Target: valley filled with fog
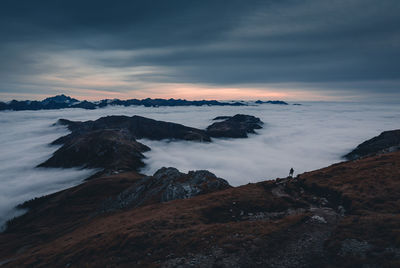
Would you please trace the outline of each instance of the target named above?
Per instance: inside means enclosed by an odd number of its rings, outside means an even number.
[[[257,130],[257,134],[250,134],[248,139],[215,139],[210,143],[203,143],[184,141],[153,141],[142,139],[141,142],[153,149],[146,153],[146,166],[141,172],[150,175],[163,166],[173,166],[184,172],[191,170],[207,169],[235,186],[287,176],[290,168],[294,168],[296,174],[320,168],[344,160],[340,158],[362,142],[385,131],[400,128],[400,106],[395,104],[337,103],[309,102],[300,106],[290,105],[275,105],[267,104],[255,106],[249,106],[153,107],[132,106],[128,107],[114,106],[93,110],[73,109],[30,111],[0,111],[0,223],[23,212],[13,209],[16,205],[32,198],[37,197],[77,185],[97,170],[78,169],[34,168],[47,159],[59,146],[48,146],[52,141],[68,133],[67,128],[53,125],[60,118],[83,121],[92,120],[109,115],[138,115],[154,119],[178,123],[197,128],[205,128],[212,123],[214,117],[224,115],[246,114],[258,117],[264,122],[263,129]]]

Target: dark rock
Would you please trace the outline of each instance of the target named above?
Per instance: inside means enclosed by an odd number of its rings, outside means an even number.
[[[12,100],[11,102],[0,105],[0,110],[39,110],[46,109],[44,110],[53,109],[60,109],[72,107],[74,103],[78,102],[78,100],[62,94],[63,95],[58,95],[53,97],[47,98],[42,101],[31,101],[27,100],[23,101]]]
[[[145,165],[142,160],[144,157],[143,152],[151,149],[135,140],[144,138],[155,140],[183,140],[205,142],[211,142],[210,133],[216,137],[247,137],[247,133],[254,133],[254,128],[260,128],[261,121],[256,117],[245,115],[237,115],[224,121],[211,125],[207,131],[189,127],[179,124],[154,120],[139,116],[109,116],[100,118],[94,121],[87,121],[83,122],[60,119],[57,123],[61,125],[66,125],[71,132],[70,134],[63,136],[52,142],[53,145],[63,145],[53,155],[50,159],[39,165],[39,167],[58,167],[67,168],[71,167],[94,168],[100,168],[103,170],[94,177],[115,171],[123,171],[138,170]]]
[[[55,109],[59,109],[68,108],[70,105],[70,103],[62,102],[57,102],[53,100],[50,100],[50,101],[46,103],[39,102],[38,101],[34,107],[35,110],[40,110],[44,109],[46,110]],[[32,102],[28,109],[22,109],[24,110],[28,110],[32,109]]]
[[[398,130],[386,131],[381,133],[380,135],[373,138],[364,142],[359,145],[352,151],[343,157],[349,160],[354,160],[363,157],[378,154],[390,152],[394,152],[400,150],[400,129]]]
[[[372,247],[368,242],[364,241],[359,241],[355,239],[346,239],[342,242],[341,249],[339,255],[343,256],[350,255],[355,256],[359,256],[365,258],[367,252],[372,250]]]
[[[137,181],[136,183],[124,191],[114,199],[106,201],[102,209],[104,211],[109,211],[129,207],[136,207],[149,204],[172,201],[178,199],[187,199],[199,195],[213,192],[229,188],[231,187],[226,180],[217,177],[212,173],[206,170],[190,171],[187,174],[179,172],[176,168],[171,167],[167,168],[163,167],[156,172],[150,177],[146,177]]]
[[[266,101],[257,100],[255,103],[258,104],[273,104],[284,105],[288,105],[288,103],[285,103],[287,102],[277,100],[273,101],[272,100]]]
[[[93,121],[84,121],[86,122],[71,121],[64,119],[59,119],[58,124],[67,125],[72,132],[73,135],[89,131],[105,129],[127,129],[131,134],[131,135],[137,139],[145,138],[154,140],[171,139],[199,141],[210,141],[209,137],[205,131],[198,129],[184,126],[184,125],[168,122],[155,120],[139,116],[134,116],[130,117],[126,116],[106,116]]]
[[[232,102],[234,103],[230,103],[229,105],[234,106],[246,106],[248,105],[242,102]]]
[[[168,139],[173,140],[211,141],[205,131],[188,127],[178,124],[155,120],[137,116],[128,117],[126,116],[107,116],[94,121],[79,122],[61,119],[56,123],[67,126],[71,133],[52,142],[53,145],[64,145],[56,151],[50,159],[39,165],[39,167],[58,167],[67,168],[71,167],[94,168],[100,168],[104,170],[94,177],[115,171],[121,171],[138,170],[145,165],[142,160],[144,157],[143,152],[150,150],[150,148],[136,141],[136,139],[146,138],[156,140]]]
[[[254,129],[261,129],[263,122],[259,118],[248,115],[238,114],[232,117],[218,117],[213,120],[217,120],[227,118],[227,119],[221,122],[217,122],[207,127],[207,134],[212,137],[219,137],[242,138],[247,138],[249,133],[255,133]]]
[[[75,108],[92,109],[96,109],[97,107],[94,103],[90,102],[89,102],[85,100],[85,101],[80,102],[71,106],[71,108]]]
[[[20,101],[12,100],[11,102],[7,103],[1,107],[2,110],[34,110],[45,109],[40,102],[36,101]]]
[[[61,148],[56,151],[50,159],[39,165],[39,167],[60,167],[67,168],[72,167],[95,168],[102,168],[108,170],[116,170],[121,171],[136,170],[144,166],[142,159],[144,158],[142,152],[150,150],[150,148],[136,141],[133,135],[125,129],[117,130],[104,129],[106,130],[97,130],[89,131],[81,135],[70,135],[63,137],[64,139],[58,142],[65,144]]]
[[[233,116],[218,116],[213,119],[211,120],[215,121],[220,120],[225,120],[230,118]]]
[[[7,104],[3,102],[0,102],[0,110],[6,110],[7,108]]]

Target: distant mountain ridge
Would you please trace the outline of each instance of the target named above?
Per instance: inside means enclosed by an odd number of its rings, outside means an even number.
[[[105,107],[109,105],[132,106],[158,107],[161,106],[201,106],[205,105],[210,106],[246,106],[249,104],[242,102],[223,102],[215,100],[205,100],[193,101],[182,99],[158,99],[160,98],[153,99],[149,98],[138,100],[140,99],[130,99],[126,100],[114,99],[106,99],[98,101],[93,101],[93,102],[85,100],[81,101],[62,94],[47,98],[41,101],[32,101],[28,100],[22,101],[13,100],[7,103],[5,102],[0,102],[0,110],[46,110],[55,109],[74,108],[93,109]],[[274,104],[287,105],[287,103],[283,101],[259,101],[254,102],[257,104]]]

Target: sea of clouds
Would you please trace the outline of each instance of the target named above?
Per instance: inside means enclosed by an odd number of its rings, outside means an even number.
[[[41,111],[4,111],[0,113],[0,224],[15,216],[20,215],[24,211],[16,210],[15,206],[27,200],[77,185],[96,170],[77,169],[34,168],[48,158],[59,146],[48,146],[51,141],[68,133],[67,128],[53,125],[60,118],[75,120],[94,120],[105,115],[139,115],[155,119],[179,123],[198,128],[205,128],[213,122],[212,118],[222,115],[233,115],[239,113],[257,116],[265,123],[263,129],[257,130],[257,135],[251,134],[248,139],[213,139],[212,143],[153,141],[142,139],[141,142],[151,147],[151,151],[146,153],[146,167],[141,171],[146,174],[152,174],[162,166],[173,166],[184,172],[191,170],[206,169],[227,180],[233,186],[287,176],[290,168],[294,168],[296,174],[326,166],[342,160],[341,156],[353,149],[356,145],[386,130],[396,129],[400,128],[400,104],[335,103],[311,102],[298,106],[290,105],[286,106],[265,104],[257,106],[229,107],[204,106],[200,107],[160,107],[156,108],[115,106],[94,110],[72,109]]]

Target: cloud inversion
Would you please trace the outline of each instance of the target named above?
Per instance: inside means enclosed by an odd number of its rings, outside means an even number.
[[[41,111],[0,111],[0,147],[3,151],[0,155],[0,226],[5,220],[17,214],[13,207],[29,199],[60,190],[80,183],[85,178],[92,174],[93,170],[33,168],[47,159],[58,147],[47,145],[52,141],[68,133],[66,129],[51,125],[60,118],[82,121],[94,120],[107,115],[139,115],[159,120],[168,121],[204,129],[211,123],[211,119],[220,115],[233,115],[237,113],[250,114],[261,118],[265,123],[264,128],[258,131],[259,135],[252,135],[247,139],[214,139],[212,143],[151,141],[143,140],[141,142],[151,147],[151,151],[145,154],[147,167],[142,171],[150,175],[163,166],[172,166],[186,172],[190,170],[206,169],[227,180],[231,185],[239,185],[279,177],[286,177],[291,167],[295,169],[296,174],[326,166],[341,160],[341,156],[353,149],[356,145],[386,130],[399,129],[400,106],[393,104],[309,103],[301,106],[287,105],[269,105],[233,107],[206,106],[200,107],[161,107],[157,108],[138,106],[123,107],[115,106],[93,110],[72,109]]]

